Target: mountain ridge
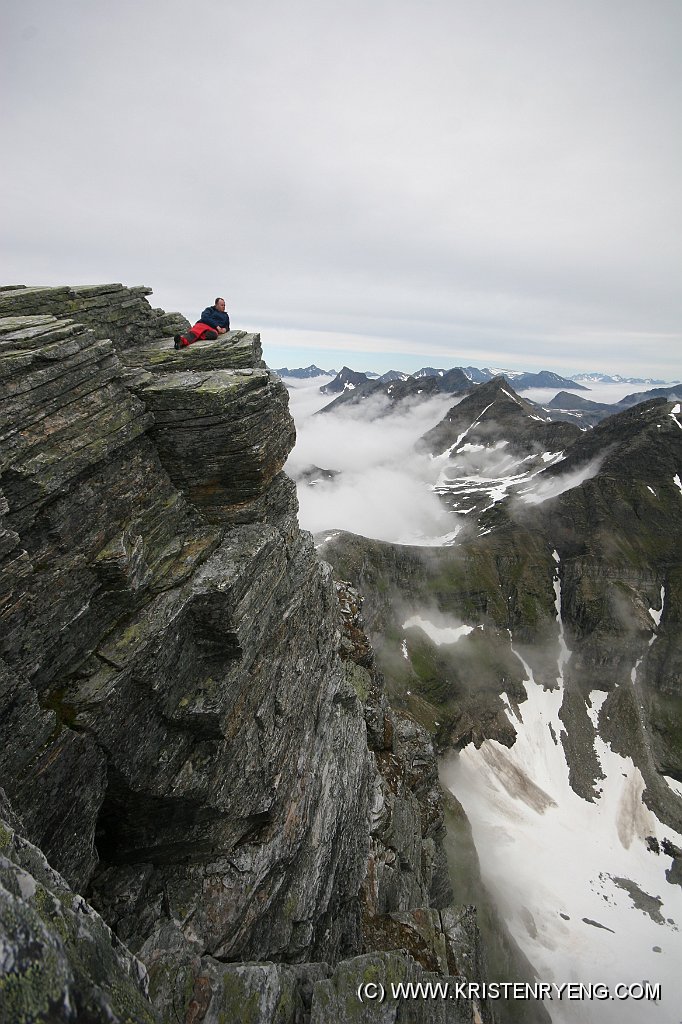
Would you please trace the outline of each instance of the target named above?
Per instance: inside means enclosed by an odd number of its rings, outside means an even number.
[[[432,732],[441,755],[441,775],[469,813],[480,858],[525,954],[538,970],[557,971],[568,962],[581,977],[594,972],[615,984],[619,971],[662,972],[670,994],[678,991],[677,969],[661,967],[661,951],[678,963],[682,873],[682,585],[680,557],[682,534],[682,404],[660,398],[626,409],[586,431],[572,431],[574,440],[545,464],[542,449],[526,464],[522,446],[531,442],[524,423],[540,432],[546,425],[527,414],[521,398],[500,400],[501,415],[475,430],[487,403],[474,407],[475,392],[451,410],[463,416],[433,448],[441,474],[435,489],[453,518],[448,546],[413,547],[331,530],[317,540],[324,557],[359,589],[365,600],[365,621],[394,703],[407,709]],[[646,895],[656,894],[658,914],[645,914]],[[638,1023],[637,1009],[624,1017],[622,1006],[615,1019]],[[622,900],[623,886],[636,900]],[[675,994],[665,1009],[674,1013]]]
[[[519,389],[539,387],[569,387],[580,390],[589,390],[582,385],[549,371],[541,371],[537,373],[498,371],[489,368],[479,369],[475,367],[453,367],[447,370],[425,367],[413,374],[406,374],[399,371],[391,371],[381,376],[361,373],[344,366],[331,382],[320,387],[321,394],[339,394],[334,407],[350,402],[357,404],[367,398],[382,394],[393,403],[405,397],[413,397],[441,392],[458,393],[465,387],[483,383],[500,375]],[[392,395],[391,386],[397,383],[406,385],[399,399]]]

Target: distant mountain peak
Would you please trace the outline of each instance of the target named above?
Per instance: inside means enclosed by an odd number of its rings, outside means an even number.
[[[324,394],[338,394],[342,392],[355,389],[359,387],[370,383],[370,379],[367,374],[355,371],[344,365],[334,378],[330,383],[320,387],[320,391]]]
[[[655,385],[678,384],[681,382],[677,379],[667,380],[649,377],[640,377],[624,376],[617,374],[608,374],[598,371],[591,371],[589,372],[582,372],[574,375],[572,379],[577,382],[584,383],[596,383],[603,384],[620,383],[643,385]]]
[[[539,451],[558,451],[579,434],[581,430],[576,424],[552,421],[543,408],[518,395],[503,375],[497,375],[486,382],[478,385],[460,402],[449,410],[444,419],[422,437],[420,446],[425,447],[433,456],[449,451],[452,456],[463,442],[487,447],[502,443],[509,446],[509,451],[528,453]]]
[[[301,368],[290,369],[286,367],[277,368],[273,371],[281,377],[286,377],[298,379],[314,378],[320,376],[334,376],[335,370],[328,371],[320,368],[313,363],[307,367]]]

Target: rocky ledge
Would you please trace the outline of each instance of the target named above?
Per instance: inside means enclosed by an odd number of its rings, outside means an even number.
[[[484,977],[485,968],[472,910],[454,907],[443,850],[443,812],[433,750],[426,733],[409,717],[390,710],[359,616],[359,598],[318,560],[310,536],[298,530],[295,488],[281,470],[295,437],[284,385],[262,363],[259,337],[239,331],[176,353],[169,338],[187,321],[148,306],[147,289],[108,285],[97,288],[0,288],[0,784],[4,789],[0,811],[0,1018],[21,1021],[326,1021],[379,1019],[356,995],[361,982]],[[382,1021],[492,1021],[491,1007],[473,1001],[389,1002],[381,1007]]]

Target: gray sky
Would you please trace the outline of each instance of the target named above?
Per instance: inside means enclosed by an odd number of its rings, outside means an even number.
[[[350,365],[360,370],[470,364],[571,372],[584,369],[679,378],[682,245],[680,207],[682,3],[678,0],[317,0],[134,0],[105,4],[86,0],[5,0],[0,14],[3,49],[1,280],[10,284],[119,282],[153,286],[152,303],[194,318],[218,294],[225,294],[234,326],[261,331],[268,365]]]

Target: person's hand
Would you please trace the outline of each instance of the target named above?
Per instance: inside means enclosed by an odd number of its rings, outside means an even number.
[[[226,329],[224,328],[220,328],[219,326],[218,331],[218,333],[221,334],[226,333]]]

